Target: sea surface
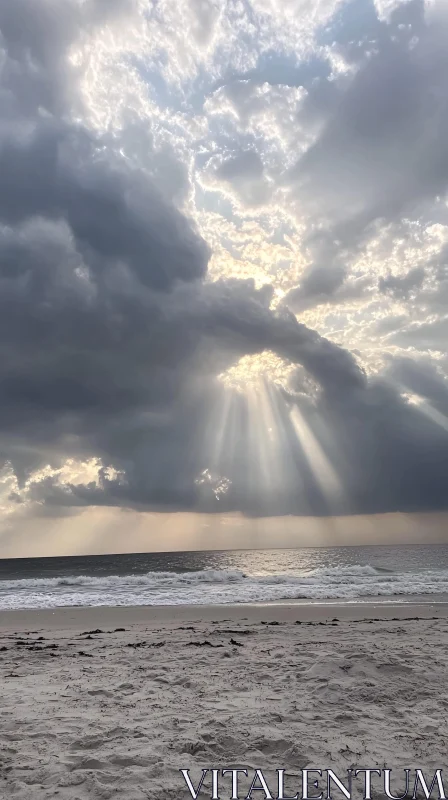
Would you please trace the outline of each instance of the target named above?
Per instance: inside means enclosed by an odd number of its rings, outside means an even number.
[[[332,602],[400,599],[404,602],[418,595],[434,601],[448,595],[448,545],[405,545],[262,550],[213,551],[86,556],[0,560],[0,609],[37,608],[52,608],[66,606],[118,606],[245,603],[294,600]]]

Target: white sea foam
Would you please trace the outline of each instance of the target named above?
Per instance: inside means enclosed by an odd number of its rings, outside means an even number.
[[[52,578],[9,580],[0,581],[0,608],[51,608],[65,606],[99,606],[166,605],[240,603],[294,599],[329,600],[352,600],[390,596],[448,594],[448,570],[427,570],[408,572],[388,572],[369,565],[348,566],[323,568],[301,575],[289,573],[266,575],[247,575],[237,570],[206,570],[194,572],[149,572],[141,575],[103,576],[64,576]]]

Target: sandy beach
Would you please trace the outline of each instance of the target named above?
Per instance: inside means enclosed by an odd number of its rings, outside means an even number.
[[[343,774],[350,767],[390,767],[397,776],[396,794],[400,794],[401,769],[418,767],[430,771],[444,766],[447,723],[446,659],[448,647],[448,605],[430,602],[419,604],[281,604],[213,607],[69,609],[1,612],[0,629],[1,718],[0,723],[0,798],[58,798],[70,800],[123,797],[127,799],[190,797],[180,769],[188,768],[196,786],[203,768],[259,768],[275,788],[275,769],[286,768],[285,791],[293,795],[300,788],[298,774],[305,767],[331,768]],[[229,779],[220,786],[220,798],[232,796]],[[206,775],[200,796],[211,796],[211,782]],[[242,798],[251,783],[241,779]]]

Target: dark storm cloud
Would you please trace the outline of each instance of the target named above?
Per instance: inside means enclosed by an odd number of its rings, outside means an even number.
[[[268,310],[270,293],[256,291],[252,281],[202,284],[210,251],[182,215],[158,194],[146,177],[118,156],[109,142],[57,118],[36,117],[31,127],[4,132],[0,142],[0,168],[3,178],[0,190],[0,308],[3,456],[11,461],[21,481],[42,462],[58,466],[66,455],[81,457],[96,454],[126,470],[127,490],[120,490],[123,501],[176,506],[191,506],[195,476],[201,464],[196,441],[203,421],[213,374],[244,353],[272,349],[302,363],[325,384],[363,380],[352,357],[289,317],[280,318]],[[161,421],[153,409],[167,412]]]
[[[51,509],[101,504],[147,508],[216,510],[236,509],[252,514],[333,512],[305,445],[295,437],[289,411],[299,405],[309,431],[341,477],[348,511],[441,507],[446,501],[440,485],[447,464],[448,444],[436,425],[405,403],[394,389],[370,385],[353,355],[298,322],[286,308],[271,310],[272,289],[257,289],[253,281],[223,280],[212,283],[205,280],[210,250],[190,223],[154,186],[146,171],[134,169],[119,153],[119,142],[97,135],[70,121],[70,104],[78,102],[76,71],[67,64],[67,48],[85,31],[129,7],[127,3],[19,1],[0,5],[1,46],[7,55],[1,79],[0,166],[0,456],[11,463],[21,485],[10,500],[35,499]],[[315,404],[296,393],[265,389],[277,428],[280,463],[286,465],[284,476],[275,475],[275,492],[253,481],[261,445],[269,429],[269,423],[244,395],[232,395],[233,436],[209,420],[226,399],[216,376],[242,356],[269,350],[304,368],[319,387]],[[104,465],[97,484],[60,486],[53,477],[43,477],[22,489],[31,472],[44,465],[59,466],[68,458],[99,457]],[[342,276],[333,284],[315,272],[305,280],[304,293],[329,295],[344,286]],[[250,178],[259,176],[259,165],[246,160],[244,164],[227,163],[221,177],[234,180],[244,167]],[[218,475],[198,485],[197,477],[216,460],[216,441],[222,433],[226,442],[218,459]],[[218,502],[215,492],[221,473],[232,482]]]
[[[119,159],[100,152],[108,143],[96,140],[83,130],[44,121],[21,139],[4,137],[0,153],[0,171],[2,178],[0,197],[0,216],[6,223],[15,224],[36,215],[67,221],[80,249],[89,249],[97,259],[123,261],[137,274],[142,283],[163,290],[170,288],[176,279],[189,280],[205,275],[209,252],[203,241],[193,233],[186,219],[173,208],[167,208],[160,197],[138,171],[125,167]]]
[[[404,401],[395,386],[379,381],[372,381],[367,391],[344,398],[343,404],[336,402],[327,411],[337,450],[332,453],[339,467],[343,484],[349,486],[352,507],[361,508],[367,512],[394,511],[411,511],[447,508],[445,481],[448,467],[448,432],[426,416],[417,408]]]

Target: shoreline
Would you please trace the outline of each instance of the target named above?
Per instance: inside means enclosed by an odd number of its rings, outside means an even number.
[[[43,629],[58,630],[120,625],[136,626],[147,625],[163,625],[167,627],[178,622],[191,621],[204,623],[230,621],[296,623],[294,622],[315,623],[330,621],[336,618],[341,621],[370,621],[443,618],[448,618],[448,599],[429,600],[420,597],[408,600],[330,601],[283,601],[213,605],[189,605],[61,607],[44,609],[12,609],[0,610],[0,630],[23,630],[38,626]]]

